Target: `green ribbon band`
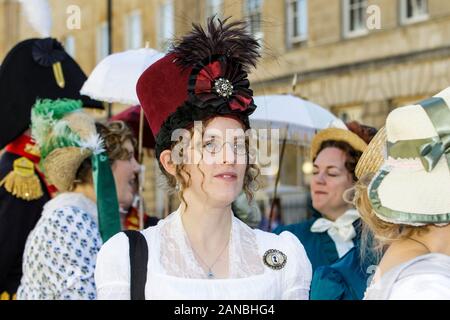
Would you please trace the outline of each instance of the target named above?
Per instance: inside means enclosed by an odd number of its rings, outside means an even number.
[[[450,110],[445,101],[441,98],[430,98],[419,103],[427,114],[436,130],[439,135],[435,137],[426,139],[403,140],[392,143],[388,142],[387,147],[389,156],[396,159],[401,158],[420,158],[421,161],[426,171],[429,172],[433,170],[443,155],[447,156],[446,157],[448,165],[450,169]]]
[[[429,224],[437,224],[446,223],[450,222],[450,213],[436,214],[426,214],[406,212],[391,209],[386,207],[382,205],[379,197],[378,190],[380,185],[389,172],[382,170],[374,179],[369,189],[369,199],[373,208],[378,215],[383,217],[387,220],[396,223],[412,224],[416,223]]]
[[[117,233],[121,231],[119,208],[114,178],[106,151],[92,156],[92,163],[94,184],[96,195],[99,224],[99,229],[103,242],[105,242]]]

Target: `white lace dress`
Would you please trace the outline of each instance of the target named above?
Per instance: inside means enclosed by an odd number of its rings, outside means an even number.
[[[142,231],[149,248],[145,294],[146,299],[249,299],[308,299],[312,269],[303,246],[293,234],[286,232],[276,235],[251,228],[233,216],[229,251],[229,279],[208,279],[204,270],[196,259],[190,246],[182,223],[179,209],[154,226]],[[98,299],[130,299],[130,271],[128,238],[125,234],[119,233],[104,244],[98,255],[95,276]],[[270,249],[279,250],[287,256],[287,261],[283,268],[276,270],[263,263],[263,256]]]

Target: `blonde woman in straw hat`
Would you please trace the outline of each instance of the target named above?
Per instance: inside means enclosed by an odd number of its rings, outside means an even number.
[[[340,127],[332,127],[321,131],[313,137],[311,148],[311,156],[314,166],[311,184],[311,195],[313,208],[320,213],[320,217],[315,216],[304,222],[278,228],[273,232],[278,233],[285,230],[290,231],[298,237],[305,247],[314,271],[321,266],[327,266],[335,262],[349,252],[349,250],[359,243],[360,235],[360,227],[359,214],[353,207],[343,199],[344,192],[353,186],[356,180],[355,171],[356,164],[376,130],[372,128],[354,123],[350,125],[354,132],[342,123]],[[311,292],[311,298],[321,298],[316,292]]]
[[[139,167],[134,157],[134,141],[131,131],[119,122],[96,126],[93,119],[81,110],[81,101],[63,99],[61,100],[43,100],[36,103],[32,112],[32,133],[41,150],[41,166],[48,180],[58,188],[59,194],[45,205],[40,219],[28,238],[25,248],[23,263],[23,274],[17,295],[17,299],[96,299],[94,276],[96,257],[102,243],[120,230],[119,206],[130,206],[133,198],[134,179]]]
[[[390,113],[386,121],[387,143],[387,158],[370,182],[366,193],[360,196],[360,204],[362,217],[378,240],[388,247],[383,256],[370,286],[365,293],[365,299],[450,299],[450,112],[450,87],[433,97],[416,104],[396,109]]]

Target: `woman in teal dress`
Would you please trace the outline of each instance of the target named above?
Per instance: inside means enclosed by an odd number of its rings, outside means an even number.
[[[310,298],[314,300],[359,300],[363,299],[365,290],[370,282],[370,278],[374,275],[375,271],[380,259],[379,253],[374,248],[374,242],[372,238],[372,233],[366,231],[368,227],[364,226],[365,231],[362,242],[358,241],[356,245],[341,258],[331,265],[326,265],[319,267],[315,270],[312,282]],[[366,179],[379,169],[384,160],[384,148],[386,141],[386,133],[385,128],[381,128],[378,132],[371,140],[369,144],[359,160],[355,170],[355,174],[358,179]],[[349,201],[355,201],[354,197],[355,193],[350,192],[345,197]]]
[[[313,217],[303,222],[285,226],[281,226],[274,230],[274,233],[279,234],[284,231],[289,231],[295,234],[305,248],[309,259],[312,265],[313,271],[320,267],[325,265],[327,266],[337,261],[340,257],[336,247],[336,244],[327,231],[319,232],[312,232],[311,229],[315,222],[322,217],[314,215]],[[358,218],[351,224],[355,232],[355,236],[351,240],[353,246],[356,245],[360,242],[361,226],[360,219]]]
[[[341,258],[331,265],[324,265],[317,268],[314,273],[310,293],[310,300],[362,300],[366,289],[369,283],[369,279],[375,271],[375,261],[372,256],[361,259],[359,242]]]
[[[353,125],[352,130],[340,128],[330,128],[323,130],[314,136],[311,148],[311,154],[314,165],[311,187],[312,207],[321,214],[303,222],[278,228],[274,232],[290,231],[297,236],[305,248],[315,273],[313,277],[310,299],[361,299],[365,290],[367,279],[370,275],[365,272],[366,268],[359,257],[359,246],[361,235],[361,224],[358,213],[353,206],[344,200],[343,195],[345,191],[353,186],[356,181],[355,168],[358,161],[374,133],[373,131],[363,130],[368,127]]]

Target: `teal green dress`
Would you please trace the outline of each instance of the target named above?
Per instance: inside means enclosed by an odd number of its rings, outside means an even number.
[[[289,231],[296,235],[304,247],[313,269],[313,278],[310,291],[310,298],[314,300],[321,300],[325,299],[330,300],[362,299],[365,290],[367,285],[367,280],[370,275],[365,273],[366,267],[362,266],[359,254],[359,250],[361,230],[361,224],[360,219],[356,220],[353,224],[357,234],[353,241],[355,245],[352,249],[339,259],[338,253],[334,242],[327,232],[319,233],[314,233],[310,231],[311,226],[319,217],[316,216],[301,223],[279,227],[273,231],[278,234],[284,231]]]
[[[370,263],[361,263],[359,246],[355,246],[336,262],[328,266],[322,266],[317,268],[314,273],[310,289],[310,300],[362,300],[367,286],[368,279],[370,275],[368,271]]]

